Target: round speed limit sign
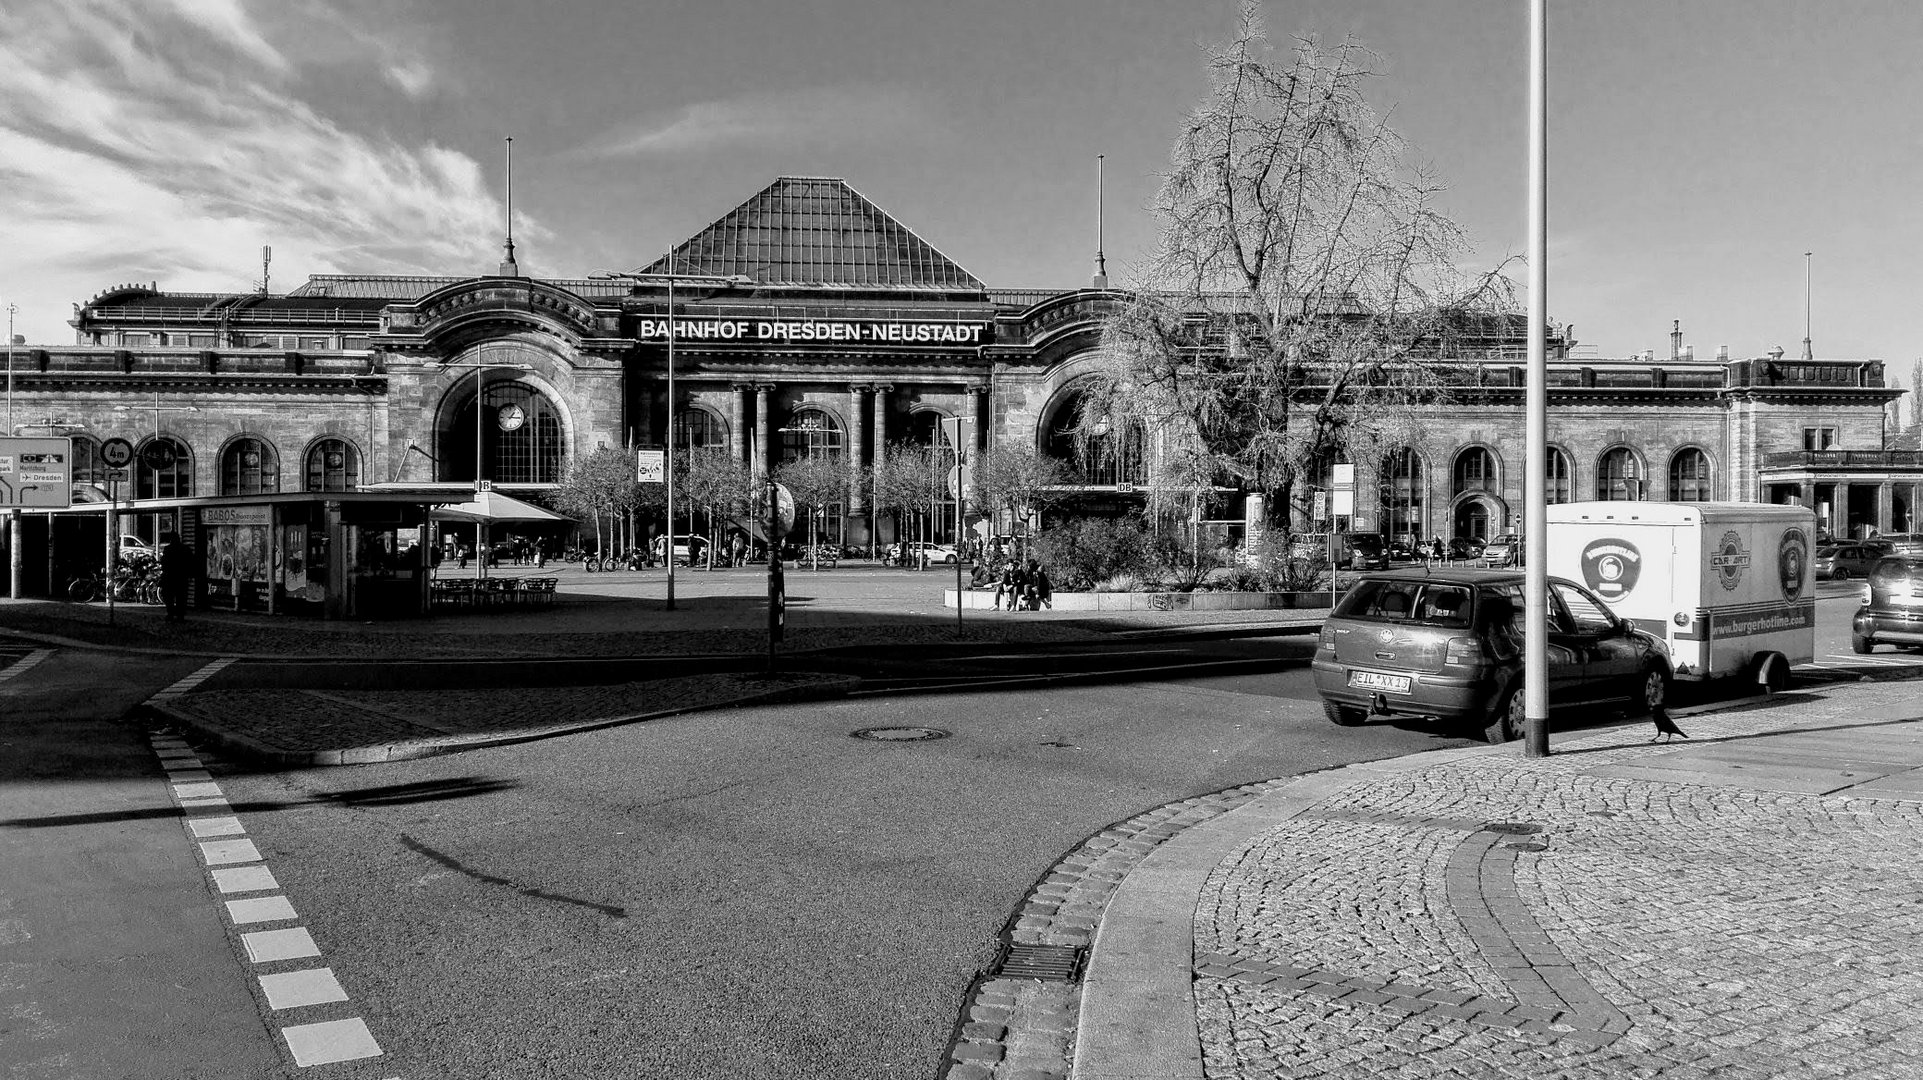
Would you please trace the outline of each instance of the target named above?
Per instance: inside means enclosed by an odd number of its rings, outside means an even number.
[[[131,443],[123,438],[113,438],[102,442],[100,452],[102,462],[111,468],[123,468],[130,464],[134,456],[134,449]]]

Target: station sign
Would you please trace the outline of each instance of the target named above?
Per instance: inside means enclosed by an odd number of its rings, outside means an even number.
[[[672,320],[674,340],[680,342],[804,345],[821,344],[971,346],[989,342],[990,324],[981,322],[838,319],[763,319],[720,317],[685,317]],[[644,342],[666,341],[670,331],[669,318],[641,318],[636,321],[635,337]]]
[[[65,438],[0,437],[0,508],[44,510],[69,507],[71,503],[72,443]]]

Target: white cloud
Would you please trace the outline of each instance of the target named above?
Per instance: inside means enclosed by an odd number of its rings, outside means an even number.
[[[917,90],[894,86],[861,85],[810,89],[753,95],[687,105],[669,115],[661,115],[610,133],[603,142],[576,150],[578,156],[615,157],[693,153],[731,145],[755,144],[788,146],[829,141],[852,142],[899,137],[902,133],[928,129],[932,107]]]
[[[0,213],[11,258],[0,266],[0,302],[19,305],[16,330],[38,344],[71,341],[70,305],[118,282],[155,280],[173,291],[244,291],[259,274],[259,248],[274,246],[277,290],[290,287],[311,272],[439,273],[489,270],[499,257],[500,205],[475,159],[446,147],[406,145],[378,135],[350,131],[296,95],[266,35],[236,2],[174,0],[174,20],[163,7],[130,13],[119,4],[56,0],[16,15],[0,14]],[[424,64],[398,76],[424,92],[433,78]],[[517,220],[516,231],[534,240],[545,234],[538,224]]]

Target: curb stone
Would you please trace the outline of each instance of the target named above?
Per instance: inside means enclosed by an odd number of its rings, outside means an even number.
[[[834,675],[806,675],[808,682],[768,691],[724,696],[668,708],[547,725],[530,726],[503,733],[466,735],[450,734],[318,750],[290,750],[224,726],[192,711],[192,695],[157,695],[141,705],[142,710],[235,756],[262,763],[289,766],[342,766],[409,760],[531,741],[703,711],[743,706],[841,698],[861,685],[858,677]]]

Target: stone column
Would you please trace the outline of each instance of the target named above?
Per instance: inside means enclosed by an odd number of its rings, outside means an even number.
[[[867,501],[859,483],[859,474],[865,458],[865,433],[862,423],[862,397],[869,387],[859,384],[850,384],[847,401],[848,433],[847,461],[849,476],[846,516],[855,516],[863,511]]]
[[[877,384],[872,387],[873,393],[872,437],[871,441],[873,461],[879,466],[886,451],[888,396],[893,386],[889,384]],[[879,523],[879,498],[871,504],[876,507],[875,531],[869,540],[873,544],[880,544]],[[878,474],[873,483],[879,483]],[[903,539],[897,535],[896,540]]]
[[[630,419],[636,446],[646,446],[654,444],[657,440],[653,421],[653,409],[656,398],[656,385],[650,380],[642,380],[637,382],[633,398],[635,413]]]
[[[733,394],[729,418],[729,453],[733,461],[744,462],[748,461],[748,441],[745,430],[746,418],[746,402],[749,388],[742,384],[736,384],[731,387]]]
[[[756,396],[758,444],[754,451],[753,472],[756,477],[763,477],[770,471],[773,463],[773,451],[770,396],[774,386],[767,384],[758,384],[754,387]]]
[[[1893,532],[1893,484],[1889,481],[1882,481],[1877,486],[1874,527],[1881,533]]]

